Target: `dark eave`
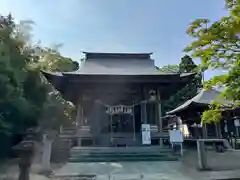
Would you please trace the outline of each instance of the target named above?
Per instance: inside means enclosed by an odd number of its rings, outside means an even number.
[[[183,86],[191,80],[194,74],[189,74],[182,77],[181,74],[171,74],[149,75],[71,75],[63,73],[56,73],[42,72],[46,78],[57,90],[61,92],[61,93],[65,99],[69,99],[69,94],[73,94],[75,87],[83,89],[88,85],[95,87],[99,87],[107,85],[115,85],[138,84],[156,86],[162,87],[164,90],[163,94],[169,93],[176,88]]]
[[[55,88],[56,89],[60,91],[61,91],[63,85],[66,80],[64,79],[66,79],[62,74],[61,72],[51,72],[41,71],[41,72],[44,76]]]
[[[158,74],[128,74],[98,74],[81,74],[69,73],[61,72],[63,73],[55,72],[57,73],[49,72],[43,72],[43,74],[50,82],[57,81],[64,81],[66,80],[70,82],[127,82],[132,83],[136,82],[145,83],[158,83],[165,82],[163,83],[170,82],[168,83],[180,82],[184,82],[188,81],[195,75],[194,73],[178,74],[179,73],[165,74],[162,73]]]

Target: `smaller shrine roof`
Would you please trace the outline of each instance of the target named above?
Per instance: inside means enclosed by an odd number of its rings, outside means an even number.
[[[201,90],[196,96],[189,100],[184,103],[173,110],[172,110],[166,113],[169,114],[174,114],[186,109],[192,105],[193,104],[204,105],[208,105],[212,104],[215,99],[217,101],[224,104],[225,105],[229,105],[233,103],[231,102],[219,97],[220,93],[220,92],[214,89],[210,89],[206,90],[207,89],[201,89]]]

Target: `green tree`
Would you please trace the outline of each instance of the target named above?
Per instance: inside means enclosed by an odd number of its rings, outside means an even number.
[[[190,52],[194,58],[201,58],[201,63],[200,67],[202,70],[211,69],[219,69],[219,68],[227,70],[228,74],[213,77],[213,78],[205,83],[206,88],[217,85],[223,85],[225,88],[224,92],[221,94],[223,98],[234,101],[235,105],[239,105],[240,91],[240,36],[239,38],[240,30],[240,0],[225,0],[227,10],[229,11],[228,15],[223,17],[217,21],[212,23],[207,19],[196,19],[189,27],[187,31],[188,35],[195,39],[188,47],[184,48],[186,52]],[[203,113],[202,119],[205,123],[206,120],[211,121],[215,121],[220,119],[221,115],[221,107],[219,103],[215,103],[209,110]]]
[[[69,58],[63,57],[56,49],[50,48],[44,48],[38,43],[34,44],[31,39],[32,35],[31,33],[32,21],[22,21],[18,24],[15,23],[11,15],[5,16],[7,17],[0,16],[0,111],[0,144],[6,147],[2,150],[11,150],[11,138],[14,136],[25,132],[27,128],[37,126],[45,129],[49,127],[56,128],[62,123],[66,121],[67,122],[72,119],[75,110],[73,105],[64,100],[61,96],[46,80],[41,73],[40,69],[59,71],[72,71],[78,69],[78,63],[73,61]],[[4,156],[6,152],[0,151],[0,157]]]
[[[45,131],[49,129],[53,129],[58,130],[60,125],[67,124],[71,124],[74,119],[75,115],[75,108],[73,104],[63,99],[60,93],[41,75],[40,70],[51,71],[51,72],[60,71],[73,71],[77,70],[79,66],[78,62],[72,60],[72,59],[65,57],[60,54],[59,50],[62,46],[62,44],[56,44],[51,47],[42,47],[40,43],[34,44],[31,40],[32,35],[30,30],[32,30],[31,25],[33,25],[32,21],[23,21],[18,27],[21,31],[18,30],[20,38],[22,36],[23,41],[27,43],[29,48],[28,48],[31,53],[32,60],[29,65],[33,71],[31,72],[36,74],[35,78],[47,89],[47,97],[41,102],[41,97],[39,96],[39,99],[34,99],[41,103],[41,108],[41,112],[38,118],[38,124],[41,130]],[[36,94],[38,90],[41,91],[41,88],[37,86],[32,86],[37,88],[35,89],[30,89],[32,96],[38,97]],[[27,83],[30,85],[32,83]]]
[[[181,61],[179,65],[170,65],[171,68],[172,67],[178,67],[178,71],[175,72],[180,73],[196,73],[195,77],[185,86],[174,94],[168,100],[164,101],[163,108],[163,113],[165,113],[176,108],[176,107],[180,105],[186,101],[194,97],[197,93],[199,89],[202,85],[201,80],[201,73],[198,73],[197,68],[197,67],[190,56],[185,55],[182,59],[181,57]],[[170,68],[164,68],[162,69],[166,72],[170,72],[167,70]],[[167,66],[165,67],[169,67],[169,66]]]
[[[0,27],[0,93],[1,91],[0,98],[1,120],[0,131],[3,132],[10,131],[13,133],[23,132],[27,128],[37,124],[36,119],[46,95],[46,92],[44,88],[37,80],[38,79],[30,80],[33,78],[34,74],[30,68],[29,69],[28,64],[31,60],[31,57],[29,51],[16,30],[16,26],[10,14],[6,17],[2,17]],[[40,102],[36,100],[36,93],[34,97],[30,92],[37,88],[35,87],[38,86],[40,90],[36,92],[38,95]],[[30,86],[29,83],[33,83]]]
[[[78,69],[78,63],[73,61],[69,58],[63,57],[56,48],[43,48],[38,44],[34,44],[31,40],[32,35],[30,30],[33,23],[32,21],[23,21],[19,24],[16,25],[11,15],[5,17],[1,16],[0,21],[0,99],[0,107],[1,111],[0,116],[0,132],[9,133],[7,132],[15,133],[24,132],[26,128],[44,123],[41,122],[44,113],[48,114],[49,109],[48,108],[50,103],[52,107],[55,106],[55,110],[59,109],[58,113],[63,114],[62,117],[71,118],[74,107],[64,100],[61,97],[59,93],[55,93],[56,91],[43,77],[40,71],[41,69],[55,71],[72,71]],[[54,95],[50,94],[54,91]],[[46,120],[50,122],[50,119]]]
[[[46,102],[44,104],[42,111],[40,124],[42,128],[46,130],[50,128],[53,129],[57,130],[58,129],[60,125],[70,125],[75,119],[74,120],[75,114],[75,106],[71,103],[63,99],[61,95],[51,84],[46,81],[45,80],[46,85],[48,88],[48,98]],[[41,52],[40,59],[35,65],[36,66],[40,69],[53,72],[63,72],[74,71],[78,69],[79,65],[76,61],[73,61],[69,58],[63,57],[60,53],[58,49],[59,46],[56,46],[52,48],[42,48]]]
[[[180,59],[182,60],[181,61],[179,65],[179,72],[182,73],[194,72],[196,70],[197,66],[193,61],[191,57],[187,55],[186,55]]]
[[[159,68],[158,67],[159,71],[160,71],[164,73],[178,73],[179,71],[179,65],[172,64],[168,64],[170,65],[163,66]]]
[[[46,47],[44,48],[38,47],[38,51],[40,51],[39,56],[40,58],[36,65],[38,65],[40,69],[54,72],[57,71],[63,72],[74,71],[78,69],[79,67],[79,66],[78,62],[74,61],[70,58],[64,57],[60,54],[59,49],[62,46],[60,45],[55,45],[51,48]]]

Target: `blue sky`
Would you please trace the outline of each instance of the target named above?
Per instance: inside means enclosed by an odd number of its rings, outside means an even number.
[[[179,63],[180,59],[184,54],[181,50],[193,40],[185,34],[185,32],[190,22],[197,18],[208,18],[212,20],[217,20],[227,12],[224,9],[224,0],[129,0],[42,0],[38,1],[34,0],[1,0],[0,5],[0,12],[4,15],[11,12],[16,20],[33,20],[35,24],[33,32],[35,40],[41,40],[42,44],[48,46],[59,43],[65,44],[61,49],[61,53],[76,60],[80,59],[82,51],[113,52],[154,52],[153,56],[158,66]],[[206,79],[207,79],[217,72],[206,72]]]

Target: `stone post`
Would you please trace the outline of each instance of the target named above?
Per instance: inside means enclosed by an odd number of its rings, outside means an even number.
[[[43,135],[43,141],[42,139],[43,144],[42,159],[41,158],[42,170],[45,171],[51,171],[50,164],[51,157],[52,145],[54,137],[54,133],[52,132],[50,132]]]
[[[207,164],[207,160],[206,153],[205,144],[203,140],[197,140],[197,147],[198,157],[198,161],[199,169],[202,170],[209,170],[209,168]]]
[[[33,130],[29,130],[28,132],[27,130],[27,134],[25,139],[14,147],[12,148],[17,151],[19,158],[19,163],[18,161],[19,169],[19,175],[18,180],[29,180],[31,166],[34,154],[35,144],[35,139],[33,135]]]

